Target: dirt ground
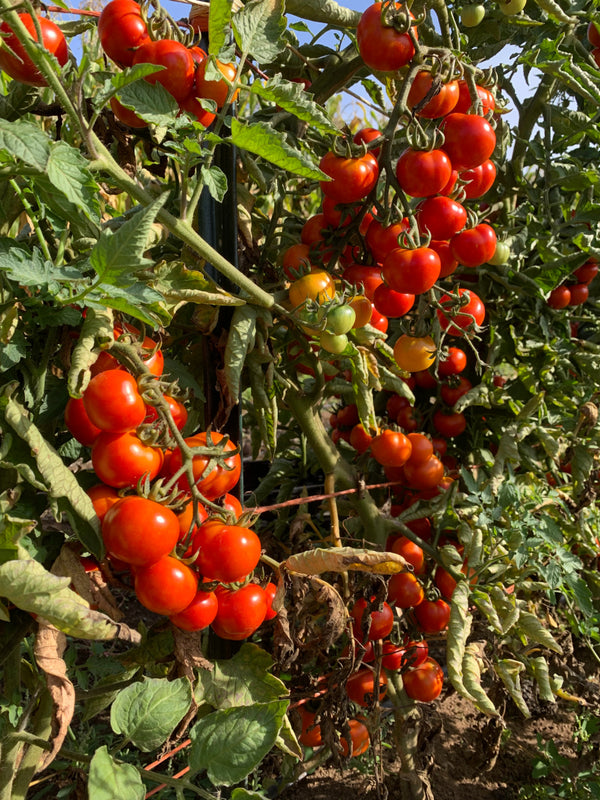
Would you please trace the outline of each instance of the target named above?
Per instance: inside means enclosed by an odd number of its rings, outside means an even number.
[[[520,787],[537,783],[532,776],[532,764],[539,753],[537,743],[538,734],[544,743],[553,740],[560,754],[569,759],[570,766],[576,775],[584,765],[584,760],[578,756],[573,738],[577,715],[586,710],[600,716],[600,666],[588,651],[583,650],[563,660],[562,669],[571,679],[564,684],[567,692],[580,700],[559,699],[555,704],[539,702],[534,694],[526,696],[532,712],[531,718],[525,719],[510,700],[503,708],[503,721],[487,718],[455,693],[449,684],[436,702],[420,706],[422,716],[418,767],[426,788],[424,798],[436,800],[516,800]],[[343,775],[336,769],[324,767],[305,777],[280,796],[285,800],[383,800],[400,800],[401,796],[398,762],[388,761],[384,786],[378,790],[373,775],[367,768],[346,770]],[[586,765],[599,759],[600,735],[596,734],[585,757]]]

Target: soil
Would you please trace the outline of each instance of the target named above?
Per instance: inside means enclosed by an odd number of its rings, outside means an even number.
[[[553,704],[540,702],[533,693],[527,699],[533,715],[526,720],[509,699],[502,711],[502,719],[496,720],[481,713],[448,686],[436,702],[419,706],[421,712],[418,769],[424,791],[423,800],[516,800],[521,786],[537,784],[531,773],[534,760],[539,757],[538,736],[543,744],[552,740],[560,754],[569,760],[568,768],[575,774],[599,759],[600,735],[595,733],[584,757],[578,754],[574,737],[578,718],[585,710],[600,716],[600,666],[588,651],[581,651],[562,664],[571,679],[564,687],[573,699],[559,699]],[[346,769],[343,774],[337,768],[325,766],[304,777],[280,796],[281,800],[386,800],[402,800],[399,760],[386,760],[384,756],[385,776],[382,786],[377,787],[373,772],[364,761],[359,769]]]

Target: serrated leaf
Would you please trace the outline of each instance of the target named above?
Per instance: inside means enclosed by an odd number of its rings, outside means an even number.
[[[10,122],[5,119],[0,119],[0,151],[4,151],[8,155],[41,172],[45,170],[50,154],[50,142],[47,136],[38,126],[28,122],[18,121]]]
[[[52,145],[46,170],[49,180],[56,189],[67,197],[69,201],[89,219],[94,221],[98,220],[100,211],[99,196],[99,188],[87,166],[88,162],[77,149],[73,148],[65,142],[57,142]]]
[[[209,44],[208,53],[217,56],[227,41],[230,28],[232,12],[232,0],[211,0],[210,11],[208,18],[208,40]]]
[[[22,440],[27,443],[35,457],[36,464],[45,482],[50,498],[66,498],[78,518],[74,521],[77,535],[88,550],[98,557],[102,557],[104,550],[98,519],[91,501],[89,497],[79,484],[73,472],[68,469],[56,451],[44,438],[39,430],[30,420],[26,410],[10,396],[15,386],[4,387],[0,400],[0,406],[8,423]]]
[[[132,684],[119,692],[112,705],[110,719],[113,731],[124,736],[143,752],[149,752],[158,748],[164,743],[189,709],[192,701],[192,689],[190,681],[185,676],[171,681],[165,678],[147,678],[143,681]]]
[[[324,132],[338,135],[339,131],[328,118],[319,105],[314,100],[311,94],[307,93],[301,84],[284,79],[279,73],[265,82],[255,81],[252,85],[251,92],[279,106],[283,109],[293,114],[299,119]]]
[[[214,785],[230,786],[240,782],[256,768],[275,744],[288,707],[288,701],[276,701],[269,703],[259,703],[252,706],[234,707],[217,711],[202,718],[190,731],[191,745],[189,760],[192,775],[206,769],[208,777]]]
[[[140,206],[138,211],[113,233],[109,228],[104,230],[90,254],[90,264],[97,273],[102,283],[118,286],[126,286],[136,282],[135,273],[152,263],[144,254],[152,226],[156,216],[166,201],[167,197],[165,193],[146,208]]]
[[[262,64],[274,61],[285,48],[285,43],[282,38],[286,27],[286,20],[284,16],[284,8],[282,0],[251,0],[232,16],[232,26],[237,45],[242,52],[252,54],[257,61]]]
[[[131,764],[117,763],[109,753],[106,745],[101,745],[95,752],[90,764],[88,779],[88,795],[96,800],[115,800],[115,798],[126,798],[130,800],[143,800],[146,794],[146,789],[142,781],[139,771]]]
[[[91,77],[97,82],[102,85],[94,96],[93,102],[94,106],[97,110],[101,109],[109,100],[113,96],[125,87],[130,85],[157,71],[156,65],[144,63],[140,63],[114,73],[102,71],[91,73]]]
[[[534,614],[521,609],[519,617],[518,627],[529,639],[550,649],[557,653],[562,654],[562,648]]]
[[[25,558],[6,562],[0,566],[0,595],[8,600],[17,607],[41,617],[66,634],[80,638],[96,640],[107,640],[115,638],[119,631],[119,625],[104,614],[90,609],[88,603],[76,593],[69,588],[70,578],[58,577],[49,572],[37,561]]]
[[[500,586],[493,586],[490,591],[490,597],[501,624],[502,633],[505,634],[515,625],[519,618],[520,614],[520,610],[514,595],[507,595]]]
[[[133,111],[144,120],[157,126],[170,127],[174,126],[174,116],[178,109],[178,104],[170,93],[159,83],[151,84],[145,81],[138,81],[134,83],[129,83],[119,90],[117,96],[122,104]]]
[[[275,130],[266,123],[243,124],[233,117],[231,121],[231,134],[230,141],[236,146],[249,151],[294,174],[315,180],[326,180],[327,176],[318,168],[310,156],[290,146],[286,140],[285,135]]]
[[[285,697],[289,692],[284,683],[270,673],[273,663],[271,656],[255,644],[245,643],[231,659],[215,661],[212,671],[203,670],[199,672],[195,695],[197,702],[205,702],[217,708],[225,708],[245,706],[251,706],[257,703],[265,703]]]
[[[58,289],[58,281],[65,278],[70,279],[81,278],[77,270],[55,268],[52,262],[45,260],[39,249],[34,247],[30,250],[25,245],[17,244],[12,239],[4,238],[0,240],[0,270],[4,270],[10,279],[24,286],[34,286],[40,289],[54,285]]]

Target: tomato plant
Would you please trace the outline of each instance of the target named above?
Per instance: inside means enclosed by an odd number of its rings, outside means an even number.
[[[123,370],[106,370],[99,373],[92,378],[83,396],[83,405],[92,423],[102,430],[121,433],[137,428],[144,420],[146,413],[146,406],[137,388],[137,382],[133,376]]]
[[[402,572],[396,574],[391,577],[388,585],[388,598],[392,604],[401,609],[404,609],[419,605],[424,599],[424,591],[422,585],[412,572]],[[384,663],[384,666],[389,666]]]

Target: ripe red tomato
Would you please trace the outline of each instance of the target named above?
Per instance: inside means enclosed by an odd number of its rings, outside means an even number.
[[[458,80],[458,96],[455,108],[453,110],[457,113],[462,113],[467,114],[471,108],[472,102],[468,85],[466,80]],[[477,85],[477,93],[482,103],[482,112],[483,116],[487,115],[489,111],[495,109],[495,98],[491,91],[483,86]]]
[[[359,423],[358,409],[356,404],[349,404],[339,409],[337,413],[337,425],[344,427],[351,427]]]
[[[0,25],[0,69],[19,82],[34,86],[47,86],[46,80],[28,56],[22,44],[6,21]],[[56,57],[60,65],[64,66],[68,59],[68,47],[65,37],[59,27],[51,20],[45,17],[36,16],[41,30],[43,47],[50,53]],[[19,13],[19,19],[36,42],[38,38],[33,18],[27,13]]]
[[[96,484],[86,491],[91,500],[98,519],[102,522],[109,508],[122,498],[115,489],[104,484]]]
[[[444,383],[441,388],[441,395],[442,399],[448,406],[452,407],[465,394],[472,389],[472,383],[467,378],[461,377],[450,383]]]
[[[383,643],[383,651],[382,666],[391,671],[404,670],[410,667],[416,667],[423,663],[428,658],[428,646],[426,640],[408,640],[402,645],[398,645],[388,641]]]
[[[370,612],[370,625],[367,638],[369,640],[376,640],[384,638],[389,635],[393,627],[394,617],[393,610],[387,602],[383,602],[381,610],[376,609]],[[350,614],[353,619],[353,628],[355,637],[360,641],[363,641],[363,618],[367,605],[367,600],[364,598],[359,598],[354,604],[350,610]],[[375,599],[371,597],[371,602]]]
[[[353,203],[367,196],[377,183],[379,172],[378,160],[370,152],[355,158],[349,158],[337,155],[330,151],[321,160],[319,165],[321,170],[331,177],[331,181],[320,181],[321,189],[326,196],[330,197],[337,203]]]
[[[442,667],[432,658],[428,657],[424,663],[417,667],[409,670],[402,675],[405,692],[412,699],[424,702],[430,702],[436,699],[441,693],[443,686],[443,681],[444,677]]]
[[[195,62],[188,48],[178,41],[169,39],[162,39],[155,41],[148,39],[143,42],[136,51],[133,60],[133,65],[141,63],[151,63],[166,68],[145,77],[146,81],[152,84],[159,83],[173,96],[178,103],[182,103],[191,94],[194,84]]]
[[[482,164],[491,157],[496,145],[496,136],[494,130],[484,117],[473,115],[453,112],[444,118],[441,126],[445,137],[443,148],[449,156],[454,168],[458,170],[472,169]],[[441,236],[436,238],[451,238],[449,237]]]
[[[132,0],[111,0],[103,9],[98,22],[98,32],[102,48],[107,56],[121,67],[132,66],[136,50],[141,45],[149,38],[146,22],[141,15],[140,5]]]
[[[408,563],[412,565],[416,574],[422,574],[425,570],[425,558],[423,549],[405,536],[401,536],[393,543],[392,552],[401,555]]]
[[[323,744],[320,724],[315,723],[316,713],[308,710],[301,706],[299,708],[302,727],[301,732],[298,737],[298,741],[305,747],[318,747]]]
[[[566,284],[562,284],[554,289],[550,294],[547,301],[549,306],[555,309],[561,309],[570,305],[571,299],[571,293],[570,289]]]
[[[380,130],[370,127],[365,127],[358,130],[353,137],[353,142],[356,144],[363,144],[367,145],[371,142],[383,136]],[[369,149],[377,159],[380,153],[380,147],[370,148]]]
[[[226,80],[207,80],[205,76],[209,60],[208,56],[198,47],[192,48],[192,55],[196,63],[193,96],[204,99],[214,100],[219,110],[226,103],[230,88],[227,81],[234,82],[236,75],[236,66],[232,63],[226,63],[216,60],[216,67]],[[239,89],[232,94],[231,103],[235,100],[239,93]]]
[[[116,325],[114,331],[114,335],[115,339],[126,338],[130,340],[137,341],[140,346],[142,360],[150,373],[158,377],[162,375],[164,367],[164,356],[162,351],[154,340],[146,336],[140,344],[139,339],[140,333],[137,328],[130,324]],[[102,371],[112,369],[125,369],[118,360],[107,351],[102,351],[94,363],[91,367],[91,371],[92,377]]]
[[[143,565],[152,564],[170,553],[175,547],[179,538],[179,522],[174,512],[158,502],[136,495],[131,495],[120,499],[109,508],[104,517],[102,524],[102,534],[107,553],[128,564]]]
[[[407,463],[404,467],[404,477],[408,486],[413,489],[422,490],[433,489],[437,486],[444,476],[444,464],[435,456],[431,456],[427,461],[420,463]]]
[[[195,572],[189,567],[178,559],[171,556],[166,556],[149,565],[136,568],[134,572],[134,586],[136,595],[140,603],[154,613],[170,616],[180,613],[192,603],[196,595],[198,581]]]
[[[375,694],[375,677],[373,671],[367,668],[359,669],[359,670],[350,676],[346,684],[346,690],[348,698],[364,708],[372,704]],[[379,701],[383,700],[387,691],[387,676],[382,671],[379,678]]]
[[[353,427],[350,436],[350,443],[358,453],[362,454],[368,450],[372,441],[372,436],[366,431],[361,423],[359,423]]]
[[[241,457],[239,453],[225,458],[223,463],[214,467],[208,474],[204,474],[211,460],[209,455],[194,455],[193,460],[193,475],[195,484],[203,496],[210,500],[214,500],[231,490],[239,480],[241,472]],[[185,439],[186,444],[191,448],[200,447],[216,446],[223,438],[222,434],[215,432],[210,433],[210,445],[207,432],[201,432]],[[180,470],[183,462],[182,455],[180,448],[175,448],[169,460],[167,469],[170,477]],[[190,494],[190,485],[185,474],[178,479],[178,486],[183,493]],[[236,450],[235,444],[229,439],[224,448],[225,453]]]
[[[344,736],[340,737],[340,743],[342,750],[342,755],[346,758],[350,752],[350,757],[356,757],[365,753],[370,745],[370,738],[368,730],[363,721],[356,719],[348,719],[348,726],[350,730],[351,752],[346,739]]]
[[[102,430],[118,433],[122,433],[137,428],[144,420],[146,413],[146,406],[138,390],[136,379],[128,372],[119,369],[102,371],[93,377],[83,395],[83,403],[86,411],[92,423]]]
[[[362,212],[362,208],[351,209],[350,213],[338,206],[340,202],[331,197],[325,196],[322,202],[322,211],[328,226],[335,229],[350,225],[357,216],[358,212]],[[365,235],[373,219],[372,213],[366,212],[361,219],[358,230],[361,235]]]
[[[181,431],[184,428],[188,418],[188,413],[184,404],[175,398],[164,394],[163,398],[167,404],[172,417],[177,429]],[[154,406],[145,405],[146,412],[143,423],[148,424],[154,422],[159,418],[158,412]]]
[[[434,285],[440,274],[441,264],[439,257],[435,250],[427,247],[420,247],[413,249],[397,248],[391,251],[385,259],[382,268],[382,276],[389,287],[398,293],[417,295],[426,292]]]
[[[110,106],[116,118],[123,124],[132,128],[143,128],[147,127],[147,123],[132,110],[123,105],[117,98],[115,95],[110,100]]]
[[[412,572],[403,572],[392,575],[388,585],[388,598],[391,604],[401,609],[405,609],[419,605],[424,599],[424,591],[422,585]]]
[[[408,438],[411,443],[411,454],[409,460],[413,463],[422,463],[428,460],[433,454],[433,445],[431,440],[426,435],[421,433],[412,432],[408,434]]]
[[[146,476],[151,481],[158,475],[163,463],[163,455],[162,450],[145,444],[133,433],[116,433],[103,431],[96,439],[92,447],[92,466],[99,480],[106,484],[115,488],[135,487],[139,480]]]
[[[458,293],[461,298],[464,296],[468,299],[467,303],[461,307],[459,312],[448,317],[446,312],[438,309],[437,315],[442,330],[446,331],[453,336],[458,336],[462,335],[463,331],[470,329],[473,325],[481,326],[485,317],[485,307],[479,296],[473,291],[462,288],[458,288]],[[444,294],[440,299],[440,304],[444,307],[450,309],[454,302],[448,294]]]
[[[416,52],[409,33],[400,33],[392,26],[386,24],[386,19],[382,17],[383,3],[377,2],[367,8],[359,21],[357,28],[357,42],[360,54],[366,65],[372,69],[385,72],[397,70],[410,62]],[[412,16],[401,3],[395,3],[395,10]]]
[[[178,613],[170,615],[170,621],[177,627],[183,630],[190,631],[199,631],[208,627],[213,621],[217,613],[218,607],[218,601],[214,592],[197,591],[196,595],[188,606]]]
[[[408,147],[401,155],[396,165],[396,175],[401,188],[409,195],[413,197],[427,197],[438,194],[447,186],[452,174],[452,165],[446,153],[442,149],[424,150],[416,150]]]
[[[465,416],[462,412],[446,412],[441,409],[437,409],[433,415],[432,421],[435,428],[441,435],[447,438],[453,438],[460,435],[466,430],[467,424]]]
[[[424,234],[429,233],[433,240],[449,240],[465,227],[467,220],[467,211],[460,203],[446,196],[437,195],[429,198],[419,204],[416,211],[417,220],[420,232]]]
[[[385,466],[400,467],[404,465],[410,457],[411,451],[411,445],[410,441],[406,435],[399,431],[394,431],[390,429],[385,429],[372,439],[370,447],[371,453],[374,459],[380,464]]]
[[[373,299],[374,306],[379,313],[389,318],[396,318],[404,316],[414,306],[415,294],[398,292],[383,283],[376,288]]]
[[[274,619],[277,615],[278,612],[275,611],[272,606],[275,595],[277,591],[277,586],[273,582],[269,582],[265,587],[264,591],[267,605],[267,609],[265,617],[266,621]]]
[[[441,632],[447,628],[450,616],[450,606],[444,600],[440,599],[434,601],[426,599],[415,608],[415,614],[419,627],[424,633],[431,634]]]
[[[470,170],[463,171],[459,176],[464,183],[465,198],[469,199],[476,199],[481,197],[486,194],[492,186],[496,178],[497,171],[494,163],[488,159],[478,166]]]
[[[466,368],[467,362],[467,357],[464,351],[457,347],[449,347],[447,356],[444,358],[440,358],[438,369],[440,377],[447,377],[458,374]]]
[[[282,266],[284,273],[289,280],[293,281],[315,269],[310,259],[310,248],[309,244],[297,243],[286,249],[282,255]]]
[[[301,231],[301,243],[312,247],[323,242],[323,236],[327,228],[327,222],[324,213],[319,213],[308,218],[304,224]],[[298,246],[295,245],[288,249]]]
[[[600,29],[598,25],[595,21],[591,21],[588,26],[587,31],[587,38],[592,47],[596,48],[600,47]]]
[[[250,529],[238,526],[211,523],[207,525],[202,525],[194,536],[193,543],[194,548],[198,548],[198,555],[195,565],[205,578],[225,583],[232,583],[243,580],[257,566],[261,553],[261,543],[259,537]]]
[[[579,284],[589,284],[595,278],[598,273],[599,269],[598,263],[594,260],[590,259],[574,271],[573,276]]]
[[[569,306],[575,306],[583,304],[588,300],[589,294],[589,288],[588,284],[581,283],[583,284],[575,284],[570,286],[570,299]]]
[[[496,249],[497,239],[494,229],[486,223],[480,223],[472,228],[466,229],[452,238],[450,244],[453,255],[464,267],[475,268],[489,261],[494,255]]]
[[[264,590],[258,584],[249,583],[235,591],[219,587],[216,591],[219,605],[217,614],[211,626],[213,630],[220,638],[239,641],[248,637],[262,624],[265,619],[267,611],[267,602]]]
[[[373,305],[372,310],[370,322],[369,321],[370,326],[378,330],[383,333],[386,333],[389,325],[389,321],[387,317],[379,312]]]
[[[419,110],[415,112],[417,116],[429,119],[433,119],[445,116],[454,110],[459,97],[459,84],[456,79],[443,84],[437,77],[436,89],[439,83],[439,89]],[[432,89],[434,79],[429,71],[419,71],[416,76],[411,86],[407,100],[408,107],[414,110],[427,96]]]
[[[385,226],[377,219],[373,220],[366,233],[366,244],[374,258],[379,263],[383,262],[388,253],[400,246],[399,241],[399,237],[410,228],[409,221],[405,218],[401,221]]]
[[[358,264],[352,264],[346,267],[342,275],[343,280],[362,291],[367,298],[372,301],[374,297],[374,293],[376,289],[383,281],[380,267],[362,265]]]
[[[83,398],[69,398],[65,407],[64,417],[66,426],[69,431],[77,441],[86,446],[91,446],[102,430],[91,421],[84,406]]]
[[[439,277],[442,278],[447,277],[453,273],[458,266],[458,262],[454,257],[452,253],[449,241],[432,239],[429,243],[429,248],[435,251],[438,255],[441,267]]]

